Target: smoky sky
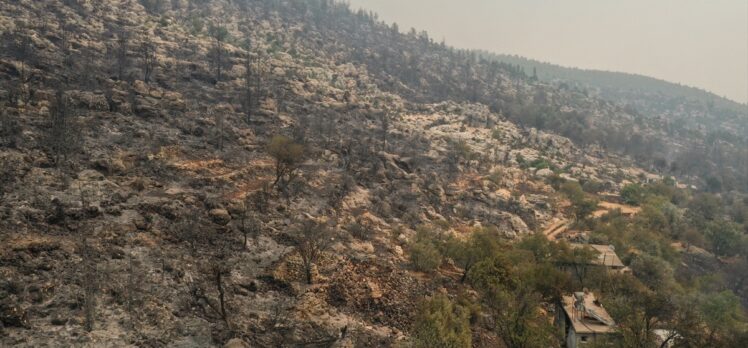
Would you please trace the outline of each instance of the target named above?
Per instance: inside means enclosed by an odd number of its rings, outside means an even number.
[[[413,27],[420,31],[425,29],[437,41],[444,39],[450,45],[461,48],[485,49],[497,53],[514,54],[566,66],[641,74],[705,89],[743,103],[748,102],[748,0],[348,0],[354,9],[362,8],[376,12],[383,21],[397,23],[403,32]]]

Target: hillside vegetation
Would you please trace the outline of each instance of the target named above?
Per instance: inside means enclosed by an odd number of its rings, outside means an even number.
[[[719,191],[737,189],[745,192],[745,169],[748,126],[748,105],[738,103],[697,88],[672,83],[640,75],[563,67],[516,56],[502,55],[481,52],[481,56],[488,60],[513,65],[529,76],[562,87],[572,86],[588,90],[591,94],[614,103],[636,117],[623,125],[625,130],[632,133],[634,142],[652,137],[659,138],[654,145],[644,150],[621,146],[617,139],[592,139],[613,150],[622,151],[638,158],[653,168],[671,175],[694,175],[711,182],[702,184],[707,189]]]
[[[561,347],[563,339],[550,322],[560,296],[586,288],[594,291],[620,325],[621,347],[656,347],[655,329],[679,332],[668,340],[678,347],[744,347],[748,339],[745,310],[748,299],[748,202],[740,182],[742,160],[716,157],[745,153],[735,142],[716,140],[706,148],[702,138],[669,137],[655,143],[664,130],[654,121],[638,124],[641,115],[584,88],[536,80],[517,67],[432,42],[427,33],[405,32],[379,21],[374,13],[353,12],[344,4],[327,0],[19,0],[0,3],[0,346],[229,347]],[[584,266],[569,272],[568,265],[586,265],[597,256],[585,249],[571,248],[569,241],[613,245],[632,274],[610,273]],[[712,152],[677,170],[650,166],[653,154],[691,146]],[[704,183],[709,192],[682,183]],[[711,170],[724,163],[725,173]],[[617,138],[616,147],[602,141]]]

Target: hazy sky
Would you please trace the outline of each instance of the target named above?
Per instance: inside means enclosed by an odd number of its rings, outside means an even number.
[[[445,39],[449,45],[464,48],[478,48],[500,53],[515,54],[567,66],[638,73],[702,88],[741,102],[748,102],[748,0],[349,0],[353,9],[363,8],[375,11],[387,22],[397,22],[403,32],[414,26],[418,30],[427,30],[435,40]]]

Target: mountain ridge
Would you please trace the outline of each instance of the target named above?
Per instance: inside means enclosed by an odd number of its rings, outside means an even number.
[[[618,84],[617,88],[635,89],[635,87],[652,86],[649,92],[661,92],[671,90],[667,95],[674,97],[694,97],[703,101],[717,100],[730,107],[746,112],[748,111],[742,109],[748,107],[748,102],[740,102],[700,87],[671,81],[639,73],[600,69],[583,68],[553,63],[514,54],[498,54],[485,51],[485,55],[507,63],[522,66],[526,74],[531,75],[534,68],[538,68],[538,77],[545,80],[557,79],[563,81],[584,83],[591,87],[601,88],[604,83],[598,81],[606,79],[611,80],[617,77],[629,80]],[[616,84],[609,82],[608,87],[616,86]]]

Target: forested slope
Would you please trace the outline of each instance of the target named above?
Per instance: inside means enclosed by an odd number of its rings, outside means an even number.
[[[745,347],[746,263],[748,200],[738,191],[716,195],[686,188],[676,180],[644,169],[656,155],[681,146],[658,138],[665,131],[631,111],[581,88],[534,80],[515,65],[498,63],[433,42],[426,33],[407,32],[378,21],[375,14],[351,11],[345,4],[324,0],[103,0],[30,1],[0,1],[0,122],[0,346],[274,347],[487,346],[527,347],[561,345],[548,315],[561,295],[587,288],[594,290],[619,322],[626,345],[654,346],[654,329],[674,328],[682,334],[672,339],[681,346]],[[588,263],[595,255],[568,247],[569,241],[613,244],[634,275],[561,271],[563,265]],[[548,226],[565,226],[557,241],[542,234]],[[612,201],[639,215],[623,215]],[[691,160],[717,163],[712,154]],[[714,188],[732,189],[723,178]],[[703,144],[689,138],[677,138],[685,144]],[[738,169],[742,162],[724,160]]]

